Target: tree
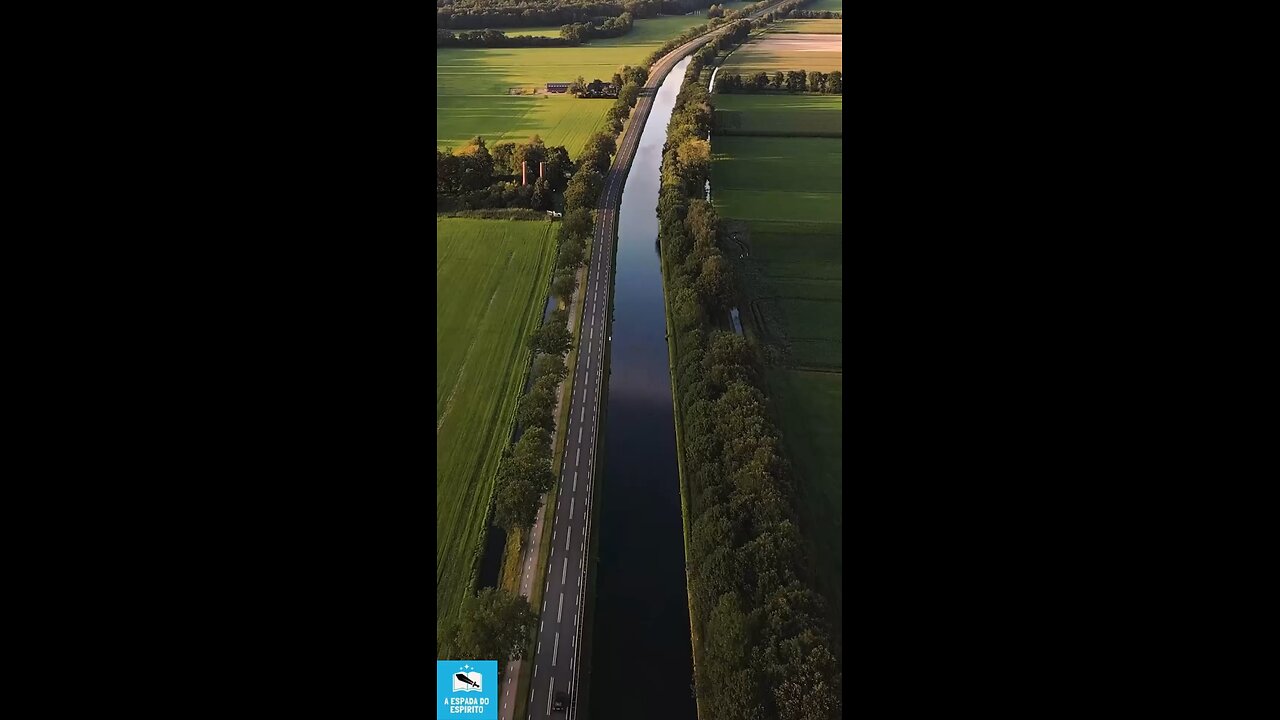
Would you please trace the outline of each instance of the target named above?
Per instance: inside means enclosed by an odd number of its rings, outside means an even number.
[[[565,209],[589,209],[594,208],[599,197],[603,183],[603,179],[599,172],[592,169],[584,169],[574,174],[564,194]]]
[[[587,139],[587,147],[598,147],[606,154],[612,157],[616,152],[616,141],[614,136],[609,134],[597,132]]]
[[[549,182],[546,178],[538,178],[533,185],[533,192],[530,207],[534,210],[549,210],[552,206],[552,194]]]
[[[689,288],[683,288],[672,294],[672,314],[677,330],[683,331],[700,325],[702,321],[702,309],[698,301],[696,292]]]
[[[555,400],[554,395],[539,391],[535,392],[531,391],[520,399],[516,415],[517,422],[524,428],[539,427],[545,428],[554,427],[554,415]]]
[[[807,76],[807,84],[809,92],[818,93],[822,92],[824,83],[826,78],[824,73],[816,71],[810,71]]]
[[[832,71],[827,77],[825,92],[829,94],[842,94],[842,73],[839,71]]]
[[[729,261],[717,251],[703,263],[702,271],[695,283],[695,287],[706,304],[720,311],[725,311],[732,305],[733,289],[733,279]]]
[[[763,90],[768,86],[769,82],[768,75],[762,71],[756,73],[752,78],[752,84],[756,90]]]
[[[437,150],[437,193],[444,193],[457,192],[460,188],[460,161],[456,156]]]
[[[545,160],[547,155],[545,145],[542,139],[536,134],[524,143],[517,144],[512,155],[512,161],[513,173],[519,175],[522,169],[522,162],[527,162],[527,168],[530,175],[536,178],[538,171],[538,163]]]
[[[531,377],[535,384],[543,378],[551,378],[554,383],[558,385],[567,375],[567,369],[563,357],[557,355],[539,354],[534,360],[531,371]]]
[[[710,143],[704,139],[693,138],[682,143],[678,149],[678,160],[687,184],[686,192],[696,193],[698,189],[704,186],[709,174],[711,166],[711,152]]]
[[[513,172],[512,167],[512,162],[515,145],[514,143],[507,142],[496,144],[491,152],[495,170],[505,174],[510,174]]]
[[[806,75],[804,70],[797,71],[788,71],[787,76],[787,90],[790,92],[803,92],[806,87]]]
[[[576,287],[577,282],[576,273],[572,270],[562,270],[554,276],[551,288],[553,295],[559,298],[567,305],[571,299]]]
[[[640,90],[639,86],[635,84],[627,84],[622,86],[619,92],[619,100],[624,103],[630,108],[635,106],[637,102]]]
[[[774,89],[783,89],[785,82],[783,72],[779,70],[775,73],[770,82],[770,87]]]
[[[584,250],[581,238],[574,237],[572,238],[565,238],[562,242],[557,256],[556,267],[559,268],[570,269],[579,267],[582,263],[584,258]]]
[[[438,647],[438,659],[496,658],[502,661],[523,657],[529,637],[537,625],[538,620],[524,597],[498,588],[484,588],[474,597],[466,599],[457,618],[447,623],[440,635]]]
[[[565,211],[561,226],[562,237],[571,238],[584,238],[590,235],[593,225],[590,210],[583,208]]]
[[[585,89],[586,83],[583,76],[578,76],[570,85],[569,92],[575,95],[580,95]],[[563,34],[563,27],[562,32]]]
[[[563,315],[558,311],[552,313],[543,325],[530,338],[530,344],[533,349],[549,354],[562,355],[567,352],[571,344],[571,336],[566,326],[567,311]]]
[[[549,469],[551,436],[548,428],[537,426],[526,428],[513,448],[512,457],[516,465],[522,472],[545,468]],[[534,483],[541,492],[549,488],[551,484]],[[544,385],[541,391],[553,390]]]

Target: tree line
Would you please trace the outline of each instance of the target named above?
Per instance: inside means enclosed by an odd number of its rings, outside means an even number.
[[[436,47],[484,48],[537,47],[562,47],[576,45],[581,41],[574,41],[564,37],[534,36],[507,36],[503,31],[490,29],[471,31],[465,31],[455,34],[450,30],[437,28]]]
[[[437,28],[436,47],[488,48],[497,47],[557,47],[576,46],[591,39],[617,37],[629,33],[633,26],[633,15],[625,12],[617,17],[607,18],[595,18],[588,21],[565,24],[560,27],[560,35],[556,37],[542,36],[508,36],[502,30],[486,29],[453,33],[450,29]]]
[[[740,74],[717,74],[714,91],[724,93],[750,93],[771,91],[796,93],[803,92],[829,94],[842,94],[843,86],[842,72],[838,71],[827,73],[816,71],[793,70],[795,71],[776,71],[772,76],[762,71],[745,77]]]
[[[720,49],[713,44],[696,53],[677,99],[663,153],[662,182],[658,206],[660,243],[671,326],[674,361],[673,381],[681,430],[680,447],[690,526],[688,561],[690,608],[696,641],[695,690],[703,720],[746,719],[828,720],[839,717],[841,678],[820,595],[814,592],[797,520],[796,493],[779,432],[768,414],[762,366],[747,340],[723,329],[725,312],[736,298],[733,268],[719,246],[717,213],[703,196],[710,169],[711,100],[699,76],[703,65]]]
[[[482,137],[476,137],[454,154],[437,150],[437,189],[436,208],[438,212],[495,208],[526,208],[534,210],[550,210],[554,204],[553,193],[566,189],[566,178],[573,169],[567,150],[562,146],[547,147],[539,136],[535,135],[523,143],[497,143],[491,152]],[[529,174],[532,180],[528,185],[520,185],[522,161],[527,161]],[[538,178],[539,162],[545,162],[543,177]]]
[[[518,27],[547,26],[589,22],[599,17],[617,17],[625,12],[636,18],[651,18],[660,14],[681,15],[708,7],[714,0],[628,0],[624,2],[575,2],[571,0],[550,0],[546,2],[504,1],[497,3],[456,2],[437,6],[437,28],[458,29],[479,29],[493,27]]]

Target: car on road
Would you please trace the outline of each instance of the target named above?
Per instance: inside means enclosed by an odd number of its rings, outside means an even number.
[[[551,709],[557,711],[564,711],[567,707],[569,699],[568,694],[562,690],[555,693],[551,708]]]

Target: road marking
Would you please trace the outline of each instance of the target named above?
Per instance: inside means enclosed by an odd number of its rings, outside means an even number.
[[[576,484],[578,475],[578,471],[575,469],[574,477],[573,482],[573,492],[576,492]]]
[[[569,548],[569,544],[571,536],[572,529],[572,525],[570,525],[567,530],[566,543],[566,552]]]
[[[536,677],[536,672],[537,674],[538,667],[535,662],[533,677]]]
[[[549,717],[550,712],[551,700],[553,696],[554,677],[553,675],[550,679],[548,694],[548,698],[547,709],[546,713]]]
[[[562,586],[565,581],[567,568],[567,556],[562,563]],[[544,601],[544,613],[545,611],[545,599]]]
[[[541,633],[544,629],[545,621],[544,619],[540,624],[540,628],[539,632]]]
[[[576,498],[571,497],[571,502],[569,514],[568,519],[572,520],[573,511]]]
[[[541,643],[539,639],[538,647],[536,653],[536,654],[540,654],[540,651]]]
[[[563,605],[563,590],[559,596],[559,600],[557,618],[557,622],[561,622]]]
[[[575,466],[576,466],[580,464],[580,450],[581,450],[580,446],[579,446],[576,452]]]
[[[553,541],[555,540],[556,536],[557,530],[553,528]]]
[[[546,602],[545,597],[542,603],[542,607],[541,612],[545,614]],[[566,560],[567,562],[567,557]]]
[[[558,654],[558,642],[559,634],[557,631],[555,634],[555,641],[553,647],[553,653],[552,666],[555,668]]]

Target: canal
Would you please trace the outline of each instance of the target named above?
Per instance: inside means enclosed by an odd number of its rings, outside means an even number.
[[[663,289],[657,241],[657,208],[662,150],[674,102],[689,62],[687,57],[674,67],[658,90],[624,188],[619,214],[614,286],[614,308],[603,447],[605,451],[598,522],[599,538],[589,715],[593,720],[695,720],[696,714],[692,693],[692,658],[671,383],[669,369]]]

